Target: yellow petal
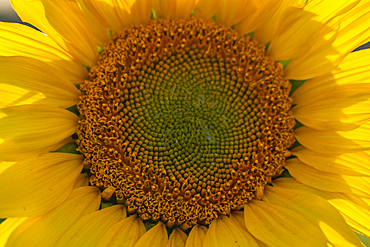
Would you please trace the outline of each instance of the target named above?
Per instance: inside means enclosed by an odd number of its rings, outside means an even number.
[[[259,4],[259,0],[248,1],[240,0],[222,0],[218,5],[218,7],[216,11],[216,20],[226,26],[230,27],[244,19],[247,16],[253,14],[253,13],[257,8]]]
[[[356,129],[348,131],[325,131],[315,130],[305,126],[299,128],[294,131],[295,138],[304,146],[309,149],[316,152],[331,154],[345,153],[348,152],[359,152],[368,150],[370,146],[370,141],[368,137],[370,132],[370,123],[365,123]]]
[[[294,188],[295,189],[304,190],[317,195],[325,199],[339,211],[342,215],[347,223],[358,232],[364,235],[370,236],[370,204],[368,199],[362,198],[352,195],[343,193],[329,192],[324,191],[320,190],[310,187],[298,182],[292,178],[281,178],[274,180],[274,186],[278,186],[282,188],[290,189]]]
[[[315,20],[317,20],[323,23],[324,23],[329,20],[340,15],[342,15],[354,8],[360,1],[358,0],[321,0],[317,1],[312,1],[304,7],[305,10],[311,12],[315,14]]]
[[[293,108],[293,115],[298,121],[307,126],[317,130],[334,130],[347,131],[352,130],[360,126],[364,123],[370,120],[370,115],[366,109],[370,109],[370,93],[366,94],[366,92],[362,91],[360,87],[354,87],[350,88],[344,87],[329,94],[322,94],[320,98],[317,97],[315,101],[307,104],[298,105]],[[351,89],[359,94],[346,97],[345,93],[350,93]]]
[[[126,217],[126,212],[125,208],[121,205],[115,205],[86,215],[81,218],[70,227],[67,230],[61,237],[55,245],[56,247],[75,246],[86,247],[95,246],[97,242],[110,227],[122,219]]]
[[[266,23],[267,22],[272,19],[272,18],[276,13],[280,7],[280,5],[284,2],[281,0],[263,0],[257,2],[257,6],[254,12],[250,15],[245,15],[244,19],[240,22],[235,25],[235,30],[244,35],[252,32],[259,28],[264,28]]]
[[[369,152],[343,153],[345,154],[327,154],[317,153],[303,147],[304,146],[300,146],[291,150],[292,154],[296,156],[304,163],[317,169],[321,171],[329,172],[339,174],[351,176],[370,176],[370,169],[368,163],[370,156]]]
[[[27,219],[27,217],[23,217],[21,218],[9,218],[4,221],[0,224],[0,247],[4,247],[5,246],[7,242],[9,237],[12,233],[21,223]]]
[[[45,105],[20,105],[22,106],[17,106],[0,109],[0,115],[3,115],[0,119],[0,159],[7,161],[16,161],[23,157],[30,155],[49,151],[58,143],[74,133],[77,127],[78,116],[68,111],[58,108]]]
[[[273,16],[270,16],[264,25],[256,29],[253,33],[253,37],[259,41],[263,44],[267,44],[271,40],[275,33],[279,23],[282,15],[286,10],[287,8],[292,7],[302,7],[305,5],[301,4],[305,1],[293,0],[283,0],[279,8]]]
[[[195,5],[194,14],[196,17],[201,18],[206,20],[210,20],[214,15],[222,0],[197,0]]]
[[[361,1],[359,4],[347,13],[328,22],[326,27],[321,32],[320,36],[324,38],[318,40],[315,45],[305,56],[298,57],[290,62],[285,71],[287,78],[299,80],[313,78],[329,72],[336,66],[353,50],[365,42],[369,41],[370,33],[367,22],[370,17],[370,13],[368,10],[370,7],[370,2],[366,1]]]
[[[42,214],[57,206],[67,198],[72,190],[74,184],[82,169],[82,156],[78,155],[61,153],[48,153],[50,154],[39,155],[28,158],[18,162],[0,174],[0,210],[2,218],[10,217],[33,216]]]
[[[187,240],[185,247],[198,247],[203,246],[203,241],[207,231],[207,228],[198,224],[194,226],[190,232],[188,237]]]
[[[23,21],[31,23],[40,29],[46,34],[65,51],[82,64],[91,67],[96,64],[98,56],[98,51],[95,43],[85,19],[76,1],[32,1],[26,1],[12,0],[12,5],[15,10]]]
[[[84,186],[72,191],[69,197],[61,205],[40,217],[32,217],[23,222],[11,235],[8,242],[8,246],[26,246],[30,247],[45,246],[52,246],[61,236],[65,232],[80,218],[99,209],[101,197],[99,191],[96,187]]]
[[[44,62],[32,58],[22,57],[0,57],[0,73],[2,77],[0,84],[0,92],[2,96],[0,100],[0,108],[17,105],[34,103],[43,104],[64,108],[66,108],[76,104],[79,99],[80,91],[70,82],[66,76],[50,65]]]
[[[37,59],[48,63],[56,68],[70,80],[75,84],[80,84],[87,76],[87,70],[78,62],[74,61],[70,55],[64,51],[49,37],[32,28],[16,23],[10,23],[0,22],[0,56],[24,56]],[[28,12],[33,15],[38,16],[33,12]],[[39,2],[33,1],[33,3],[41,3]],[[30,11],[28,8],[23,9]]]
[[[165,225],[160,220],[157,224],[143,235],[134,246],[135,247],[147,247],[149,242],[151,247],[165,247],[168,241],[167,231]]]
[[[225,216],[221,216],[221,217],[213,220],[205,236],[203,246],[206,247],[214,247],[233,246],[237,247],[238,246],[247,246],[256,247],[258,246],[256,242],[252,236],[248,232],[244,230],[232,220]]]
[[[78,0],[80,5],[81,10],[85,17],[87,25],[88,25],[91,31],[91,33],[94,38],[95,43],[100,46],[103,47],[105,43],[110,41],[111,39],[110,33],[110,28],[105,26],[101,23],[101,19],[95,15],[94,16],[94,12],[90,11],[84,3],[83,0]],[[94,1],[94,3],[101,3],[101,1]],[[111,29],[114,30],[112,27]]]
[[[273,38],[272,39],[267,51],[267,55],[272,56],[276,60],[285,60],[294,59],[298,57],[302,56],[307,53],[309,47],[313,46],[319,37],[320,30],[323,24],[321,22],[314,20],[315,15],[311,12],[303,10],[302,8],[288,7],[282,15],[281,19],[282,19]]]
[[[135,215],[131,215],[133,216],[128,217],[110,227],[104,234],[97,243],[95,247],[133,247],[141,236],[145,234],[146,230],[144,225],[141,219]]]
[[[122,1],[110,0],[102,0],[98,1],[86,0],[78,0],[85,5],[87,9],[94,17],[98,21],[107,28],[111,29],[114,31],[121,31],[125,27],[132,24],[129,19],[129,14],[123,0],[121,4],[118,3]]]
[[[326,246],[326,239],[320,229],[305,218],[299,214],[285,207],[261,201],[252,200],[252,201],[244,206],[245,219],[245,223],[248,230],[252,235],[269,246],[296,246],[298,242],[300,247],[322,246]]]
[[[76,59],[83,64],[87,66],[92,67],[97,64],[98,54],[97,46],[87,24],[86,20],[83,15],[81,10],[76,1],[57,1],[41,0],[45,9],[45,15],[51,26],[55,29],[56,33],[49,33],[48,30],[42,30],[53,39],[54,36],[60,36],[64,40],[64,44],[58,44],[61,46],[72,55]],[[56,38],[55,41],[59,41]]]
[[[325,22],[335,17],[345,13],[356,6],[359,1],[358,0],[352,1],[345,0],[333,1],[327,0],[329,1],[314,1],[313,3],[306,5],[304,9],[298,8],[294,8],[288,9],[282,16],[282,22],[280,23],[276,33],[272,40],[267,53],[271,55],[277,60],[285,60],[298,58],[304,56],[309,50],[312,47],[321,39],[320,32]]]
[[[150,20],[153,7],[153,0],[128,0],[126,1],[127,5],[127,8],[131,14],[131,19],[134,24],[142,24],[146,23]]]
[[[162,18],[166,19],[170,18],[171,14],[175,13],[176,9],[176,5],[177,1],[158,0],[153,0],[153,8],[155,11],[157,18]]]
[[[231,215],[230,214],[230,219],[234,221],[237,225],[243,229],[243,230],[248,232],[248,231],[245,225],[244,215],[244,211],[233,211]],[[255,238],[254,239],[257,243],[259,247],[268,247],[268,245],[267,245],[261,241]]]
[[[17,163],[18,162],[7,162],[4,161],[0,162],[0,174],[7,169],[13,165]]]
[[[370,75],[370,66],[368,62],[368,58],[370,55],[370,50],[368,49],[358,51],[354,52],[345,57],[343,61],[339,64],[337,68],[324,75],[305,82],[296,90],[295,90],[291,96],[294,100],[294,104],[298,105],[303,104],[308,104],[314,102],[318,96],[324,95],[345,87],[350,92],[342,93],[348,96],[357,94],[356,90],[361,88],[365,90],[369,88],[369,83],[368,79]],[[350,90],[351,88],[355,88],[355,90]]]
[[[76,180],[74,185],[74,189],[85,186],[88,186],[88,178],[89,180],[87,173],[81,173]]]
[[[231,221],[232,220],[240,227],[246,231],[248,231],[245,225],[244,215],[244,211],[233,211],[230,216]]]
[[[178,228],[175,228],[172,232],[167,243],[166,247],[185,247],[186,239],[187,241],[187,236],[183,231]]]
[[[264,200],[265,200],[271,203],[286,207],[302,215],[312,223],[317,226],[323,231],[329,242],[335,246],[361,246],[361,243],[357,237],[346,223],[345,221],[338,211],[324,199],[303,190],[295,189],[285,189],[277,187],[267,186],[265,190]]]
[[[285,166],[293,177],[300,182],[312,187],[322,190],[330,192],[338,192],[354,194],[361,196],[370,197],[370,181],[369,177],[351,176],[347,176],[328,172],[320,171],[299,161],[297,158],[287,160]]]
[[[176,7],[175,14],[174,12],[171,16],[172,19],[178,18],[179,19],[184,19],[189,18],[189,17],[195,6],[195,4],[196,0],[182,0],[180,1],[176,1]]]

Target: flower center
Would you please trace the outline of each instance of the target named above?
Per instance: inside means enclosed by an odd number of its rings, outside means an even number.
[[[112,40],[103,48],[98,65],[90,70],[89,78],[80,86],[83,94],[78,105],[81,116],[77,133],[79,150],[85,156],[85,164],[91,171],[90,184],[103,189],[102,198],[126,205],[129,213],[136,213],[144,220],[162,220],[169,227],[176,225],[186,229],[198,223],[207,225],[221,214],[228,215],[234,210],[240,209],[253,198],[260,199],[264,186],[282,172],[287,150],[294,142],[293,133],[294,120],[291,114],[290,84],[282,76],[282,66],[264,55],[265,48],[249,36],[243,37],[233,30],[216,23],[192,18],[185,20],[153,20],[146,25],[134,26],[113,35]]]

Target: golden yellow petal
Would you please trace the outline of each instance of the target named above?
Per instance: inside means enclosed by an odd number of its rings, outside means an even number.
[[[342,15],[346,13],[355,7],[360,1],[361,0],[327,0],[323,1],[312,1],[303,8],[307,11],[312,12],[315,16],[315,20],[319,21],[322,23],[324,23],[329,20],[335,17]]]
[[[258,245],[254,239],[253,236],[242,228],[232,220],[226,216],[222,216],[213,220],[204,238],[203,247],[215,247],[234,246],[236,247],[241,246],[245,246],[258,247]]]
[[[175,13],[171,15],[171,18],[174,19],[182,19],[189,18],[189,17],[193,10],[194,9],[196,0],[177,0],[176,3],[176,8]]]
[[[287,60],[296,58],[306,54],[311,46],[313,46],[319,37],[319,34],[323,24],[321,22],[314,20],[315,15],[313,13],[301,8],[293,7],[288,7],[281,16],[281,20],[275,34],[272,39],[267,51],[267,55],[272,56],[276,60]]]
[[[251,15],[257,10],[260,0],[245,1],[243,0],[221,0],[216,10],[216,20],[226,26],[230,27],[235,24],[243,20],[246,16]]]
[[[244,211],[233,211],[230,216],[230,219],[234,221],[237,225],[246,231],[248,231],[245,225],[244,215]]]
[[[155,11],[157,19],[158,18],[162,18],[166,19],[170,18],[171,14],[176,12],[176,5],[177,1],[158,0],[153,0],[153,8]]]
[[[95,247],[133,247],[137,242],[140,237],[145,234],[146,230],[144,225],[141,219],[137,215],[133,215],[128,217],[110,227],[98,241]]]
[[[61,236],[64,233],[78,220],[82,217],[99,209],[101,197],[99,191],[96,187],[84,186],[72,191],[69,197],[60,205],[54,209],[42,216],[29,218],[20,225],[10,236],[8,244],[10,246],[25,246],[29,247],[48,246],[52,246]]]
[[[80,84],[87,76],[87,70],[78,62],[74,61],[70,54],[67,53],[61,48],[49,37],[32,28],[16,23],[10,23],[0,22],[0,56],[23,56],[37,59],[48,63],[56,68],[70,80],[75,84]],[[29,12],[36,16],[37,16],[34,12]],[[32,1],[38,3],[40,2]]]
[[[146,23],[150,20],[153,7],[153,0],[128,0],[126,1],[127,5],[127,10],[131,13],[130,18],[134,24],[142,24]]]
[[[17,106],[0,109],[0,160],[9,161],[15,161],[29,155],[51,151],[51,148],[73,134],[77,127],[78,116],[66,110],[45,105],[21,105]]]
[[[368,28],[368,20],[370,17],[370,13],[368,10],[370,7],[370,2],[366,1],[361,1],[356,7],[341,16],[330,21],[322,30],[320,34],[320,38],[306,55],[292,60],[285,70],[286,77],[290,79],[295,79],[299,80],[313,78],[329,72],[336,66],[351,52],[356,48],[365,42],[369,41],[370,31]]]
[[[100,46],[103,47],[105,43],[110,41],[111,39],[110,33],[110,29],[115,30],[112,28],[110,28],[103,25],[100,18],[95,16],[93,11],[90,11],[85,4],[83,0],[78,0],[83,14],[84,14],[87,24],[89,27],[91,31],[91,33],[94,38],[95,43]],[[101,1],[94,1],[94,3],[101,3]]]
[[[167,243],[166,247],[185,247],[186,239],[187,241],[187,236],[183,231],[178,228],[175,228],[172,232]]]
[[[339,192],[353,194],[360,196],[370,197],[370,177],[352,176],[348,176],[327,172],[321,171],[314,168],[303,163],[294,157],[293,159],[288,159],[285,166],[288,170],[291,175],[298,181],[312,187],[322,190],[330,192]]]
[[[364,151],[364,152],[349,153],[339,154],[327,154],[317,153],[310,150],[302,146],[300,146],[291,150],[292,154],[304,163],[317,169],[321,171],[328,172],[350,176],[370,176],[370,169],[368,163],[370,156],[369,152]]]
[[[159,221],[157,224],[143,235],[134,246],[135,247],[147,247],[147,246],[149,242],[151,247],[165,247],[168,241],[167,231],[165,226],[163,222]]]
[[[98,54],[97,46],[92,35],[80,8],[76,1],[59,1],[41,0],[45,10],[45,16],[53,28],[58,33],[49,33],[48,30],[42,30],[53,39],[57,42],[59,40],[52,38],[56,35],[61,36],[65,42],[59,45],[63,47],[68,53],[73,55],[73,57],[86,66],[92,67],[97,64]]]
[[[269,18],[262,27],[257,28],[253,33],[253,37],[263,44],[267,44],[271,40],[275,33],[279,23],[282,15],[286,10],[288,8],[293,6],[294,7],[302,7],[304,6],[303,1],[295,0],[283,0],[279,8],[274,15]]]
[[[207,228],[204,226],[198,225],[198,224],[194,226],[190,232],[188,237],[187,240],[185,247],[202,247],[203,245],[203,241],[207,231]]]
[[[322,95],[313,102],[306,104],[298,105],[293,108],[293,114],[296,119],[304,125],[317,130],[329,130],[348,131],[357,128],[362,124],[370,120],[370,115],[367,109],[370,109],[370,94],[362,93],[360,88],[357,88],[358,94],[351,97],[346,97],[345,95],[350,89],[356,90],[356,88],[343,88],[341,89],[326,95]]]
[[[1,76],[0,88],[0,92],[2,96],[0,100],[0,108],[24,104],[30,104],[34,103],[43,104],[65,108],[75,105],[79,99],[80,91],[69,81],[67,77],[58,70],[46,63],[32,58],[22,57],[0,57],[0,72]]]
[[[245,219],[245,223],[248,230],[252,235],[269,246],[295,246],[298,242],[300,247],[326,246],[326,239],[320,229],[305,218],[299,214],[285,207],[261,201],[252,200],[252,201],[244,206]]]
[[[230,219],[234,221],[237,225],[243,229],[243,230],[248,232],[248,231],[245,225],[244,215],[244,211],[233,211],[230,216]],[[261,241],[255,238],[254,239],[257,243],[259,247],[270,247]]]
[[[325,131],[315,130],[306,126],[298,128],[294,132],[295,137],[300,144],[313,151],[322,153],[333,154],[343,153],[350,152],[359,152],[368,150],[370,146],[370,141],[368,137],[370,132],[370,123],[365,123],[356,129],[348,131]]]
[[[85,247],[95,246],[98,241],[109,228],[113,225],[121,220],[126,217],[126,212],[125,208],[121,205],[115,205],[86,215],[81,218],[71,226],[67,230],[56,243],[55,246],[56,247],[74,246]]]
[[[370,202],[368,198],[360,198],[360,197],[344,193],[328,192],[316,189],[305,185],[299,182],[292,178],[281,178],[274,180],[274,186],[278,186],[282,188],[291,189],[296,189],[308,191],[321,197],[328,201],[332,205],[341,213],[347,223],[354,229],[358,232],[364,235],[370,236]]]
[[[105,26],[105,27],[114,31],[121,31],[125,27],[132,24],[129,19],[129,14],[125,5],[124,1],[110,0],[102,0],[98,1],[92,0],[79,0],[79,2],[83,4],[90,13],[95,19],[95,20],[100,22],[100,24]],[[121,4],[118,3],[121,2]]]
[[[214,15],[222,0],[197,0],[195,5],[194,14],[196,17],[201,18],[206,20],[210,20]]]
[[[13,165],[17,163],[18,162],[7,162],[4,161],[0,162],[0,174],[7,169]]]
[[[359,1],[358,0],[348,1],[344,0],[336,1],[327,0],[329,1],[315,1],[306,5],[304,9],[298,8],[294,8],[288,9],[282,16],[282,21],[279,25],[276,33],[272,40],[267,53],[271,55],[277,60],[285,60],[299,58],[305,55],[318,41],[323,39],[321,30],[324,23],[333,18],[347,12],[351,9],[354,8]]]
[[[75,189],[80,187],[87,186],[88,186],[89,181],[87,180],[89,179],[87,173],[81,173],[76,180],[73,188]]]
[[[368,49],[358,51],[354,52],[345,57],[343,61],[339,64],[337,68],[326,74],[305,82],[296,90],[291,95],[296,105],[305,104],[314,102],[316,97],[335,91],[339,89],[346,88],[348,92],[342,92],[347,96],[355,96],[360,88],[366,92],[369,92],[369,83],[368,79],[370,75],[370,65],[367,58],[370,56],[370,50]]]
[[[239,32],[241,34],[247,34],[260,28],[263,29],[265,28],[265,24],[274,17],[280,7],[284,1],[280,0],[263,0],[261,1],[257,1],[257,6],[254,12],[250,15],[245,15],[242,21],[236,24],[235,26],[235,30]]]
[[[326,200],[306,191],[297,189],[285,189],[277,187],[267,186],[265,190],[264,200],[274,204],[286,207],[298,213],[303,216],[315,225],[317,225],[324,233],[329,242],[335,246],[361,246],[361,243],[358,238],[351,229],[337,210],[328,202]]]
[[[45,33],[63,49],[75,59],[85,65],[91,67],[96,64],[98,56],[97,48],[85,19],[76,1],[51,1],[47,0],[43,1],[26,1],[12,0],[12,5],[15,10],[23,21],[31,23],[37,27]]]
[[[45,213],[63,202],[69,195],[73,188],[74,184],[82,169],[82,156],[78,155],[61,153],[47,153],[49,154],[36,155],[18,162],[0,174],[0,206],[1,218],[28,216],[35,216]]]
[[[4,221],[0,224],[0,246],[3,247],[5,246],[8,241],[8,239],[9,237],[18,226],[28,218],[26,217],[21,217],[23,218],[18,217],[16,218],[9,218]]]

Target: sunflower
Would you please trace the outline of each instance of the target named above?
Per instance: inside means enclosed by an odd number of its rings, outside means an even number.
[[[305,0],[173,0],[72,0],[54,1],[12,0],[12,5],[22,20],[35,25],[41,32],[15,23],[0,23],[0,163],[0,217],[7,218],[0,226],[1,244],[5,246],[179,246],[363,246],[354,232],[370,237],[370,133],[369,50],[350,52],[369,40],[370,1]]]

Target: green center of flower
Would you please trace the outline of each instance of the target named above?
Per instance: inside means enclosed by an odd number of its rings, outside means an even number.
[[[91,171],[90,184],[103,189],[102,198],[127,205],[128,213],[136,213],[144,220],[162,220],[169,227],[176,225],[186,229],[198,223],[207,225],[221,214],[229,215],[232,210],[240,210],[244,204],[253,199],[259,199],[265,185],[282,172],[286,152],[293,142],[293,132],[294,120],[290,113],[291,101],[289,97],[290,83],[282,77],[282,67],[264,54],[264,47],[248,36],[244,37],[216,23],[192,18],[185,20],[153,20],[146,25],[134,26],[112,36],[112,40],[103,48],[98,65],[90,70],[89,79],[80,87],[84,94],[78,105],[81,116],[77,133],[79,149],[85,158],[85,164]]]

